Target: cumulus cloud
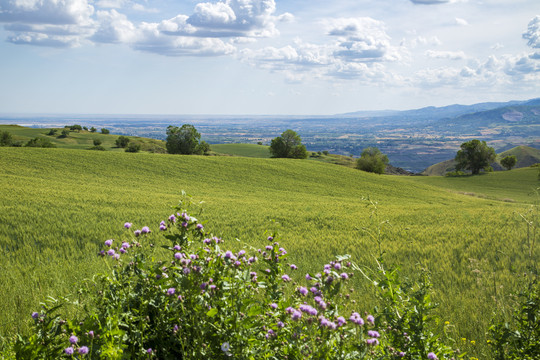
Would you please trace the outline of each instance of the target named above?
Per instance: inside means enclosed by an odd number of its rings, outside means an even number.
[[[451,1],[449,0],[411,0],[412,3],[417,4],[422,4],[426,5],[437,4],[447,3]]]
[[[531,47],[534,48],[540,48],[540,15],[538,15],[529,22],[527,31],[522,35],[524,39],[528,40],[527,44]]]
[[[113,9],[109,11],[98,11],[97,14],[99,25],[96,31],[91,38],[92,41],[103,43],[130,43],[135,41],[138,35],[138,31],[136,27],[132,22],[128,20],[126,16]]]
[[[466,58],[465,52],[461,51],[439,51],[429,50],[425,53],[427,57],[434,59],[456,60],[461,60]]]
[[[65,0],[61,1],[55,0],[0,0],[0,22],[40,24],[52,24],[59,25],[74,24],[87,25],[92,22],[91,17],[95,9],[85,0]]]
[[[349,61],[372,61],[395,60],[400,58],[398,52],[390,44],[390,38],[386,33],[384,23],[367,17],[360,18],[340,18],[327,21],[328,35],[338,38],[334,55]]]
[[[470,24],[467,21],[467,20],[460,18],[455,18],[455,24],[459,26],[466,26]]]

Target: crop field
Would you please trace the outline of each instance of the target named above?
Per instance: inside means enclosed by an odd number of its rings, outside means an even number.
[[[210,149],[214,152],[218,154],[247,157],[266,158],[270,158],[269,146],[262,145],[248,144],[212,144]]]
[[[373,267],[379,247],[363,228],[374,229],[373,207],[366,198],[377,202],[379,220],[389,220],[383,227],[382,247],[387,263],[400,266],[403,275],[413,276],[421,267],[431,271],[435,299],[440,305],[437,311],[443,319],[449,321],[458,337],[475,340],[478,350],[468,343],[470,354],[482,351],[488,324],[495,312],[501,314],[511,303],[510,293],[520,288],[523,273],[532,260],[538,259],[538,247],[529,252],[526,224],[520,215],[531,216],[530,211],[536,198],[529,193],[536,185],[537,169],[522,169],[471,178],[443,178],[380,176],[316,161],[235,157],[207,157],[138,153],[81,151],[73,149],[0,148],[0,286],[4,293],[0,300],[0,336],[10,337],[17,332],[26,332],[31,314],[46,297],[70,294],[78,281],[106,269],[97,254],[105,239],[122,237],[124,222],[131,221],[137,229],[146,225],[158,232],[159,221],[169,216],[184,190],[204,203],[201,220],[209,220],[204,228],[227,239],[239,239],[236,247],[265,245],[265,230],[279,229],[281,245],[290,253],[289,259],[300,268],[292,277],[301,278],[307,271],[320,272],[323,265],[337,255],[349,254],[359,266]],[[368,309],[374,296],[359,273],[354,278],[357,300]],[[483,197],[462,194],[469,192],[487,195]]]

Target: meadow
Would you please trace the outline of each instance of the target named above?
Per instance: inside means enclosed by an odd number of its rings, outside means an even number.
[[[364,229],[374,227],[373,208],[367,198],[377,202],[379,220],[389,220],[383,226],[382,246],[387,262],[400,267],[403,274],[413,276],[422,268],[430,271],[434,287],[434,300],[440,304],[437,311],[441,318],[449,322],[458,343],[461,338],[469,339],[461,345],[471,353],[480,355],[484,352],[485,332],[494,314],[504,315],[514,299],[509,295],[520,288],[523,274],[534,259],[538,259],[538,248],[529,251],[526,225],[520,214],[529,216],[536,197],[530,195],[537,185],[537,169],[528,168],[470,178],[443,178],[380,176],[340,166],[314,161],[236,157],[209,157],[138,153],[81,151],[74,149],[0,148],[0,286],[5,293],[0,300],[0,336],[7,337],[28,331],[29,315],[45,297],[70,294],[79,281],[105,269],[102,262],[96,255],[104,240],[121,236],[124,222],[129,221],[139,228],[146,225],[156,232],[159,225],[154,219],[167,217],[178,202],[182,189],[204,203],[202,220],[207,220],[206,230],[219,229],[217,235],[230,240],[238,239],[237,249],[246,244],[258,248],[265,244],[265,230],[277,230],[281,236],[280,243],[289,251],[289,260],[300,268],[300,274],[315,270],[338,255],[349,254],[358,265],[372,267],[378,246]],[[357,300],[366,307],[370,306],[373,296],[359,274],[354,278]],[[481,197],[464,194],[473,193],[486,195]]]

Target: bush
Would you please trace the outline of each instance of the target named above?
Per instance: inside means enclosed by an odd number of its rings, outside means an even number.
[[[455,177],[466,176],[467,174],[463,173],[465,172],[455,170],[457,171],[454,171],[448,172],[444,175],[447,177]]]
[[[18,358],[53,359],[85,354],[90,358],[127,359],[345,359],[395,359],[407,355],[406,359],[449,358],[453,353],[431,332],[429,287],[423,282],[409,294],[396,280],[396,271],[385,271],[381,264],[378,271],[383,281],[375,283],[385,301],[378,318],[358,309],[345,313],[344,308],[356,306],[342,291],[347,288],[354,269],[362,271],[344,256],[329,262],[319,274],[306,274],[302,281],[295,282],[297,266],[287,263],[287,251],[280,246],[276,234],[270,234],[265,249],[255,250],[247,246],[238,252],[228,251],[226,242],[206,232],[204,224],[188,212],[190,202],[187,198],[153,231],[146,226],[132,232],[132,223],[125,223],[126,234],[122,240],[107,240],[99,254],[111,271],[88,280],[76,293],[80,295],[72,305],[77,316],[69,318],[61,313],[68,299],[48,299],[39,311],[32,313],[34,329],[30,337],[19,337],[14,349]],[[396,310],[403,311],[405,321],[398,321]],[[410,336],[396,335],[393,331],[411,331]]]
[[[30,140],[23,146],[28,147],[32,147],[51,148],[56,148],[56,145],[49,140],[50,139],[36,137],[36,138]]]
[[[134,153],[139,152],[141,148],[141,145],[138,143],[130,142],[125,150],[125,152],[129,152]]]
[[[102,128],[101,131],[102,134],[109,134],[110,132],[108,129],[104,128]]]
[[[98,146],[102,144],[102,141],[99,139],[94,139],[93,142],[94,146]]]
[[[96,128],[92,126],[89,131],[91,132],[95,132],[98,130]]]
[[[115,142],[117,147],[124,148],[127,146],[130,141],[130,140],[128,137],[124,136],[119,136],[116,140]]]
[[[58,130],[56,129],[50,129],[48,133],[45,135],[54,136],[56,135]]]
[[[96,145],[94,146],[89,148],[89,150],[105,151],[107,150],[102,146],[100,145]]]
[[[76,125],[78,124],[74,125],[73,125],[68,128],[72,131],[81,131],[83,129],[81,125]]]
[[[65,128],[62,131],[60,136],[58,137],[63,138],[65,138],[69,136],[70,132],[70,130]]]
[[[7,131],[1,131],[0,134],[0,146],[11,146],[12,144],[12,134]]]
[[[387,165],[389,161],[387,156],[381,153],[380,149],[373,147],[369,147],[364,149],[360,157],[357,161],[356,168],[363,171],[375,173],[380,174],[384,174]]]

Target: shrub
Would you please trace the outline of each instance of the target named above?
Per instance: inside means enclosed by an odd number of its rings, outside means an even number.
[[[455,170],[455,171],[448,172],[444,175],[447,177],[455,177],[466,176],[466,174],[462,171]]]
[[[72,131],[80,131],[82,130],[82,126],[80,125],[75,124],[75,125],[70,126],[69,129]]]
[[[98,130],[96,128],[92,126],[90,129],[90,132],[95,132]]]
[[[86,355],[91,358],[126,359],[286,359],[396,359],[404,356],[408,359],[425,358],[449,358],[452,352],[431,333],[428,314],[432,307],[429,301],[429,286],[421,286],[410,294],[395,280],[397,271],[382,272],[383,282],[377,285],[388,306],[381,309],[379,318],[357,309],[345,313],[344,308],[355,304],[341,292],[348,287],[353,269],[359,269],[344,256],[327,263],[319,274],[306,274],[302,281],[294,282],[297,266],[287,263],[287,251],[280,246],[275,232],[268,236],[266,248],[257,250],[248,247],[236,252],[229,251],[225,241],[206,232],[204,224],[188,212],[190,201],[185,198],[170,216],[152,230],[146,226],[132,232],[132,223],[125,223],[126,234],[123,239],[105,240],[103,250],[99,254],[110,269],[109,273],[96,276],[77,291],[79,299],[73,303],[75,317],[68,318],[61,312],[68,303],[67,299],[48,299],[39,311],[32,313],[34,331],[30,337],[19,337],[14,349],[18,358],[47,359],[69,357],[73,354]],[[411,341],[396,338],[393,329],[411,331]],[[401,323],[394,312],[398,309],[404,311],[405,320]],[[395,295],[388,296],[390,287]]]
[[[7,131],[1,131],[0,134],[0,146],[11,146],[12,144],[12,134]]]
[[[130,141],[130,140],[128,137],[124,136],[119,136],[116,140],[115,142],[117,147],[124,148],[127,146]]]
[[[106,151],[105,147],[104,147],[100,145],[96,145],[94,146],[89,148],[89,150],[105,151]]]
[[[37,137],[35,138],[30,140],[23,146],[28,147],[35,147],[50,148],[54,148],[57,146],[48,139],[44,138]]]
[[[70,132],[70,130],[66,128],[64,128],[61,133],[60,138],[65,138],[69,136]]]
[[[138,143],[130,142],[127,147],[126,146],[125,152],[129,152],[134,153],[139,152],[141,148],[141,145]]]
[[[102,128],[101,131],[102,134],[109,134],[110,132],[108,129],[104,128]]]
[[[326,150],[322,152],[324,155],[328,156],[329,155],[329,151]]]
[[[98,146],[102,144],[102,141],[99,139],[94,139],[93,142],[94,146]]]
[[[362,151],[361,157],[357,160],[356,168],[363,171],[375,173],[380,174],[384,174],[387,165],[389,161],[387,156],[381,153],[380,149],[373,147],[368,147]]]
[[[45,135],[54,136],[56,135],[58,130],[56,129],[50,129],[48,133]]]

